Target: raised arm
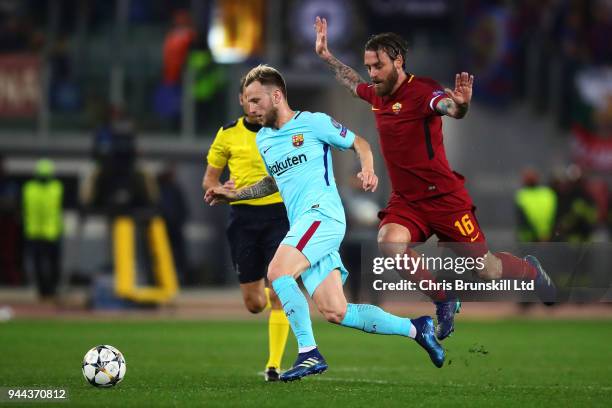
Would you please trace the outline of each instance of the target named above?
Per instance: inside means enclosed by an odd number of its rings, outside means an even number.
[[[356,175],[362,182],[362,188],[366,191],[376,191],[378,183],[378,178],[374,171],[374,166],[372,150],[368,142],[363,138],[356,135],[352,148],[354,149],[358,156],[361,164],[361,171]]]
[[[205,201],[210,205],[214,205],[236,201],[259,198],[270,195],[278,191],[278,188],[274,179],[270,176],[266,176],[254,185],[249,186],[236,190],[222,186],[216,186],[207,190],[205,196]]]
[[[338,81],[344,86],[352,92],[353,96],[357,96],[356,89],[359,83],[365,82],[355,70],[339,61],[329,50],[327,44],[327,22],[325,18],[321,18],[317,16],[315,22],[314,26],[316,34],[316,41],[315,50],[318,56],[329,65],[329,66],[334,72]]]
[[[461,119],[466,115],[469,108],[469,104],[471,100],[474,77],[466,72],[462,72],[461,74],[456,74],[455,83],[455,89],[453,90],[447,88],[445,91],[449,96],[448,98],[444,98],[439,101],[436,106],[436,110],[440,113],[457,119]]]

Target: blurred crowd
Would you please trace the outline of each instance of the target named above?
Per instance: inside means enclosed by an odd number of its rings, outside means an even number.
[[[218,104],[211,103],[214,98],[223,99],[224,74],[213,58],[206,41],[213,1],[200,1],[201,7],[193,7],[192,1],[134,0],[127,2],[92,0],[24,1],[6,0],[0,3],[0,71],[4,70],[4,75],[13,75],[13,65],[9,65],[8,58],[20,58],[20,69],[44,66],[48,73],[48,85],[41,81],[46,98],[37,101],[47,103],[55,128],[87,130],[96,122],[106,103],[128,107],[142,128],[175,132],[180,128],[185,103],[184,92],[188,93],[195,112],[189,119],[195,121],[196,129],[203,129],[202,118],[215,118],[214,122],[222,121],[223,116]],[[32,118],[36,117],[33,109],[27,113]],[[122,4],[127,4],[127,9],[121,10]],[[205,111],[207,115],[194,115]]]
[[[188,120],[200,132],[223,120],[223,100],[228,82],[219,63],[235,62],[242,46],[252,62],[260,62],[266,42],[262,35],[265,1],[197,0],[130,0],[122,12],[120,1],[84,0],[34,1],[5,0],[0,3],[0,55],[23,53],[42,56],[49,66],[48,98],[51,111],[57,118],[53,125],[87,128],[93,123],[100,100],[107,98],[108,89],[121,89],[110,102],[128,107],[143,129],[177,131]],[[484,0],[436,1],[436,8],[416,7],[427,2],[411,1],[409,8],[397,0],[381,3],[371,0],[357,2],[305,0],[291,3],[281,10],[289,26],[279,28],[288,49],[280,47],[287,65],[310,66],[306,57],[313,59],[311,26],[314,12],[321,12],[331,17],[341,33],[330,32],[331,40],[341,56],[354,65],[359,43],[373,31],[396,30],[409,39],[425,36],[434,47],[440,44],[455,50],[457,67],[474,72],[479,79],[475,97],[501,108],[517,100],[530,102],[539,112],[551,112],[560,124],[566,127],[578,124],[598,135],[609,130],[611,119],[610,67],[612,62],[612,6],[608,0]],[[228,46],[226,55],[208,47],[219,37]],[[185,103],[185,93],[192,97],[193,106]],[[109,65],[122,74],[108,73]],[[115,74],[123,83],[113,83]]]
[[[517,214],[517,240],[524,243],[539,242],[565,242],[576,244],[595,242],[603,242],[612,240],[612,197],[606,183],[600,179],[585,177],[581,168],[574,163],[565,168],[556,169],[551,176],[549,183],[544,183],[538,171],[532,168],[525,168],[522,173],[522,187],[516,192],[515,199]]]
[[[570,145],[573,160],[585,170],[612,174],[612,43],[609,39],[612,34],[612,3],[607,0],[526,0],[513,2],[499,1],[467,0],[466,5],[466,51],[460,59],[480,78],[474,96],[492,106],[505,107],[517,101],[526,102],[537,112],[550,115],[558,125],[571,131],[572,139]]]

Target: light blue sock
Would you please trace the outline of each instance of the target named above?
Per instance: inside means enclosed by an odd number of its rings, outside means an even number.
[[[291,276],[285,275],[273,281],[272,284],[275,292],[280,300],[293,332],[296,337],[299,348],[317,346],[314,338],[307,300],[301,291],[295,279]]]
[[[410,319],[406,318],[402,318],[389,313],[376,306],[368,304],[350,304],[349,302],[345,316],[341,323],[342,326],[350,327],[364,331],[368,333],[390,335],[399,335],[409,337],[411,325]]]

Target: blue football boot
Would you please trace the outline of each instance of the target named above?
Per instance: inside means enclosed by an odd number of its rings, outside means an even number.
[[[524,260],[533,266],[537,271],[534,287],[537,295],[544,304],[548,306],[554,305],[556,301],[557,292],[555,284],[545,271],[537,258],[531,255],[527,255]]]
[[[436,307],[437,325],[435,330],[437,339],[441,341],[450,336],[454,329],[454,320],[455,314],[460,313],[461,303],[458,299],[454,299],[441,302],[435,302]]]
[[[443,365],[445,358],[445,352],[441,345],[437,341],[435,337],[433,321],[431,317],[427,316],[422,316],[417,319],[411,320],[417,331],[417,334],[415,340],[421,347],[425,349],[434,365],[439,368]]]
[[[284,372],[280,376],[280,380],[284,382],[298,380],[305,376],[323,373],[323,372],[327,370],[328,366],[323,357],[319,352],[317,348],[304,353],[299,353],[297,358],[292,368]]]

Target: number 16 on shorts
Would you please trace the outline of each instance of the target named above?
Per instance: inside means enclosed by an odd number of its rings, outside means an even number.
[[[462,218],[456,220],[453,225],[459,231],[461,235],[470,239],[470,243],[476,241],[480,236],[480,231],[476,227],[474,223],[472,214],[466,213],[460,217]]]

